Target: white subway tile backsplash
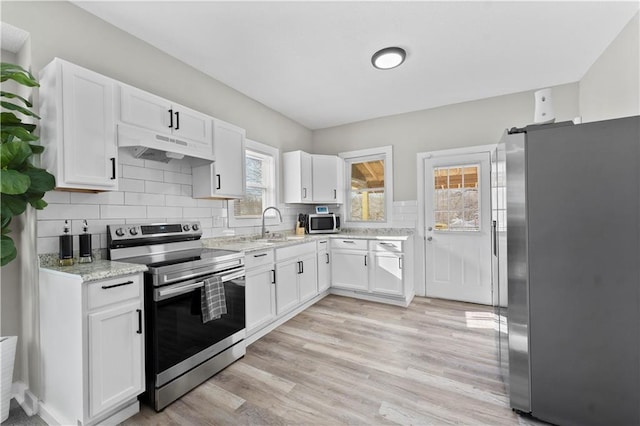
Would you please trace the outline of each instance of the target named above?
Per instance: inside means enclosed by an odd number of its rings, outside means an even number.
[[[129,206],[107,205],[100,205],[100,218],[105,219],[125,219],[133,217],[147,217],[147,206]]]
[[[64,220],[39,220],[37,228],[37,234],[38,238],[45,237],[49,237],[58,236],[63,233],[64,224]]]
[[[50,204],[43,210],[38,210],[37,213],[38,220],[75,219],[96,219],[100,218],[100,205],[69,204]]]
[[[164,179],[164,171],[162,170],[126,165],[124,165],[121,176],[125,178],[138,179],[162,182]]]
[[[71,192],[55,190],[53,191],[46,192],[43,198],[48,204],[55,203],[69,203],[70,197]]]
[[[40,254],[51,253],[55,253],[59,251],[59,240],[57,236],[55,237],[39,237],[37,243],[37,253]]]
[[[178,173],[169,171],[164,171],[164,181],[170,183],[176,183],[188,185],[192,185],[192,176],[189,174]]]
[[[157,206],[161,206],[165,205],[165,195],[159,194],[150,194],[144,193],[126,192],[124,199],[124,204],[129,205],[138,205]]]
[[[151,181],[146,181],[145,184],[146,193],[151,193],[171,195],[182,195],[181,185],[179,184],[168,183]]]
[[[127,149],[120,149],[118,152],[118,163],[122,165],[131,165],[141,167],[145,167],[145,160],[134,157],[131,152]]]
[[[179,218],[183,217],[182,207],[172,207],[166,206],[162,207],[149,206],[147,209],[147,218],[166,218],[170,217]]]
[[[107,192],[93,193],[83,193],[75,192],[70,194],[70,204],[117,204],[121,205],[124,204],[124,193],[119,191],[115,192],[111,191],[105,191]]]
[[[144,166],[145,168],[179,172],[182,170],[183,163],[178,160],[171,160],[167,163],[157,161],[145,160]],[[190,167],[188,173],[192,173]]]
[[[224,200],[204,199],[196,199],[197,205],[199,207],[223,208],[226,209],[226,204]]]
[[[183,210],[183,214],[185,218],[189,218],[212,217],[212,208],[196,207],[185,207]]]
[[[181,195],[183,196],[192,197],[192,186],[190,185],[181,185]]]
[[[197,206],[197,201],[190,197],[182,196],[166,195],[166,206],[193,207]]]
[[[145,192],[145,180],[134,179],[120,178],[119,181],[119,190],[123,192]]]

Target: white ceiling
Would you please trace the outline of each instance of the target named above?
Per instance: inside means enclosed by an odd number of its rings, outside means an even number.
[[[75,4],[311,129],[323,128],[367,119],[578,81],[640,7],[638,1],[564,2],[344,2],[305,2],[119,1],[74,1]],[[375,51],[388,46],[400,46],[408,51],[406,63],[394,70],[378,70],[371,67],[370,58]]]

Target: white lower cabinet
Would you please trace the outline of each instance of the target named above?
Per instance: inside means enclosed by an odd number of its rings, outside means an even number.
[[[316,258],[317,254],[315,242],[309,242],[276,249],[276,298],[277,314],[279,315],[292,309],[299,304],[311,299],[318,294],[317,273],[317,269]]]
[[[329,249],[328,244],[328,240],[321,240],[317,242],[317,266],[318,288],[318,292],[321,293],[325,291],[330,288],[331,282],[330,259]]]
[[[275,319],[276,313],[276,303],[275,280],[276,273],[273,262],[274,261],[273,250],[269,250],[258,253],[250,253],[246,255],[245,260],[247,268],[246,275],[245,300],[246,310],[246,331],[248,335],[268,324]]]
[[[143,282],[141,273],[102,280],[86,282],[79,276],[41,268],[39,288],[40,340],[42,375],[41,416],[49,423],[85,425],[106,422],[119,422],[136,413],[140,407],[136,397],[144,391],[144,341]]]
[[[410,302],[414,295],[413,278],[412,267],[412,240],[410,237],[405,240],[355,239],[336,238],[331,240],[331,286],[337,294],[350,295],[356,297],[370,298],[374,300],[407,306]]]

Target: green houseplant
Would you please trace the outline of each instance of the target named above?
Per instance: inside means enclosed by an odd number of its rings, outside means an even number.
[[[34,154],[41,154],[45,147],[35,144],[39,139],[34,133],[37,126],[23,121],[21,117],[31,117],[35,119],[41,118],[31,111],[32,104],[29,100],[10,92],[2,90],[0,94],[2,111],[0,117],[1,148],[0,153],[1,166],[0,171],[0,183],[1,197],[0,201],[1,221],[0,266],[4,266],[16,258],[17,252],[14,242],[9,235],[9,226],[13,217],[20,215],[26,210],[28,204],[37,209],[43,209],[48,204],[42,199],[45,193],[55,187],[55,177],[43,169],[36,167],[32,164],[32,158]],[[21,85],[29,87],[39,87],[38,83],[31,73],[19,66],[8,63],[0,63],[1,83],[12,80]]]

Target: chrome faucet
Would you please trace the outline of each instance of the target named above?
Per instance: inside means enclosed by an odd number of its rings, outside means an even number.
[[[268,210],[272,209],[276,211],[278,214],[281,223],[283,222],[281,213],[278,208],[274,207],[275,206],[271,206],[266,208],[265,208],[263,212],[262,213],[262,227],[261,238],[265,238],[268,231],[266,230],[265,223],[265,214]]]

